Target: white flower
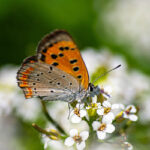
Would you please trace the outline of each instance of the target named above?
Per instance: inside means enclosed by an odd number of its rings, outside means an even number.
[[[101,108],[101,103],[97,102],[97,96],[93,96],[95,97],[92,97],[92,103],[91,103],[86,107],[87,111],[89,109],[94,109],[98,110],[96,109]]]
[[[111,103],[107,101],[105,101],[102,103],[102,107],[101,107],[97,110],[97,114],[99,115],[103,115],[103,121],[104,119],[106,123],[107,122],[111,123],[112,121],[115,117],[115,116],[112,111],[116,106],[116,103],[114,108],[114,105],[111,105]]]
[[[64,150],[69,150],[65,148],[67,147],[63,144],[63,143],[58,140],[57,142],[57,140],[53,140],[49,138],[49,137],[44,134],[42,136],[42,140],[41,138],[43,145],[44,143],[44,149],[46,150],[50,149],[51,150],[61,150],[59,149]]]
[[[86,116],[86,110],[84,108],[84,104],[78,104],[80,103],[76,104],[76,106],[73,111],[72,111],[70,115],[71,117],[71,122],[74,123],[80,123],[82,119],[82,118]]]
[[[127,148],[127,150],[132,150],[133,148],[132,144],[131,144],[128,142],[124,142],[124,144]]]
[[[42,141],[44,144],[44,148],[45,150],[48,146],[50,142],[50,138],[44,134],[42,136]]]
[[[83,150],[84,149],[86,145],[85,144],[85,139],[86,141],[89,135],[89,132],[87,131],[82,131],[80,134],[77,129],[71,129],[70,132],[70,137],[69,137],[65,139],[65,144],[64,142],[65,145],[70,147],[71,146],[75,143],[76,143],[76,146],[78,150]]]
[[[133,105],[128,105],[123,113],[123,117],[128,119],[132,121],[137,121],[138,118],[136,114],[135,116],[135,114],[137,111],[135,106]]]
[[[94,121],[92,124],[93,130],[96,131],[98,139],[103,140],[106,138],[106,133],[111,133],[115,131],[115,126],[110,123],[104,122],[105,121],[100,122],[98,121]]]

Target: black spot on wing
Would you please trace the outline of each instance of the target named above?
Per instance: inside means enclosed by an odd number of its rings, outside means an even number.
[[[56,62],[55,62],[51,65],[56,66],[60,65]]]
[[[41,61],[45,61],[45,55],[42,55],[40,59]]]
[[[70,63],[73,64],[77,62],[77,59],[72,59],[74,60],[70,60]]]
[[[74,67],[73,69],[74,71],[78,71],[79,69],[79,67]]]
[[[63,57],[65,55],[63,53],[59,53],[59,57]]]
[[[56,59],[57,57],[57,55],[56,54],[52,54],[51,57],[52,59]]]
[[[59,47],[59,50],[63,51],[65,49],[63,47]]]
[[[46,53],[47,51],[46,47],[44,50],[43,48],[43,53]]]
[[[77,78],[80,79],[83,77],[80,75],[78,75]]]

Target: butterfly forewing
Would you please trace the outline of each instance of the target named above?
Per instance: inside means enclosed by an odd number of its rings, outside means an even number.
[[[56,31],[44,37],[39,44],[37,51],[38,51],[38,60],[45,63],[50,64],[71,75],[77,79],[81,86],[81,88],[86,89],[88,88],[89,79],[87,70],[83,60],[78,49],[76,45],[69,34],[66,31],[62,30],[56,30]]]

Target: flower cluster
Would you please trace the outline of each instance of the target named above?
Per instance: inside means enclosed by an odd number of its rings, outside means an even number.
[[[72,110],[70,114],[69,119],[73,124],[79,124],[83,121],[87,123],[90,129],[86,130],[79,131],[78,129],[74,129],[74,128],[69,131],[69,136],[62,137],[63,140],[64,138],[64,144],[69,147],[72,147],[74,144],[78,150],[82,150],[86,147],[86,143],[88,143],[88,137],[92,136],[92,134],[96,134],[98,140],[103,141],[109,137],[114,132],[115,132],[117,121],[120,120],[122,122],[127,119],[131,121],[137,121],[138,118],[136,114],[137,110],[135,106],[133,105],[129,105],[126,107],[122,104],[111,104],[109,98],[103,95],[103,93],[99,93],[101,94],[91,98],[89,98],[90,102],[81,103],[71,104],[72,108]]]

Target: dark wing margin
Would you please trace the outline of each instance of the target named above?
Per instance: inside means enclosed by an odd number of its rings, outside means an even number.
[[[42,50],[49,47],[52,47],[52,45],[60,41],[68,41],[72,40],[73,41],[71,36],[67,31],[63,30],[54,30],[54,31],[50,33],[43,37],[41,41],[39,43],[37,49],[37,53],[40,53],[41,51]]]

